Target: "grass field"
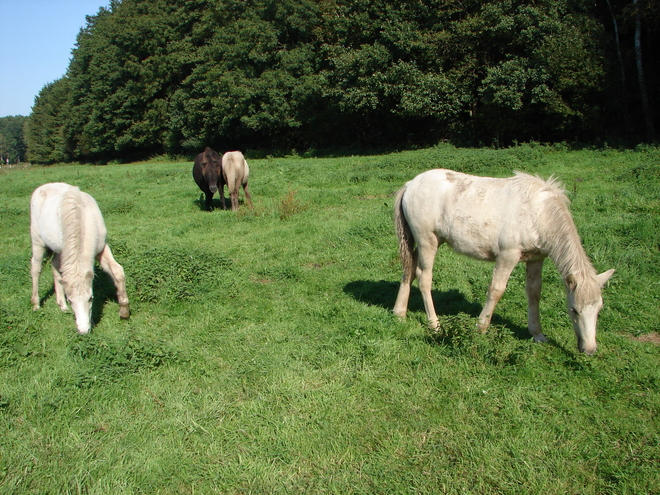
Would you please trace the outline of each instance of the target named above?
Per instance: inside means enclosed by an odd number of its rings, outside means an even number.
[[[205,212],[191,174],[192,162],[154,161],[127,165],[32,167],[0,171],[0,493],[464,493],[631,494],[660,492],[660,149],[567,151],[558,147],[526,145],[508,149],[460,149],[444,144],[436,148],[376,156],[249,159],[254,210]],[[442,247],[436,261],[433,293],[443,331],[438,336],[427,333],[420,293],[414,288],[408,320],[400,322],[391,313],[401,273],[391,218],[394,191],[418,173],[437,166],[501,178],[519,170],[547,177],[554,173],[564,182],[583,243],[597,270],[617,269],[603,293],[605,305],[599,318],[598,353],[591,358],[577,353],[561,279],[550,260],[544,266],[541,318],[548,344],[534,344],[527,333],[523,265],[515,269],[487,336],[478,335],[475,326],[493,266],[461,257]],[[95,196],[104,214],[114,255],[126,271],[132,318],[121,322],[111,280],[98,270],[94,283],[94,327],[89,335],[77,336],[72,314],[60,313],[52,291],[50,269],[43,270],[40,295],[46,299],[41,311],[31,311],[29,197],[36,186],[53,181],[68,182]]]

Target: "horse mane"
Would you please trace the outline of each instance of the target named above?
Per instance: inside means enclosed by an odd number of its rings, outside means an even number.
[[[522,189],[523,193],[530,199],[541,197],[540,214],[536,220],[536,228],[539,233],[541,241],[541,247],[553,261],[565,282],[572,275],[576,284],[574,292],[577,303],[594,302],[600,295],[601,287],[597,280],[597,273],[590,261],[583,246],[578,232],[569,209],[570,202],[562,183],[552,175],[547,181],[537,176],[516,172],[514,178]]]
[[[80,199],[80,190],[76,188],[64,193],[61,203],[61,217],[63,236],[63,248],[60,257],[60,272],[65,279],[70,291],[74,291],[84,280],[89,270],[89,266],[82,262],[81,252],[83,247],[82,205]]]

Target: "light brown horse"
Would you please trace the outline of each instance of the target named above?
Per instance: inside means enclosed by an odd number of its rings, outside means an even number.
[[[39,280],[44,256],[48,250],[54,254],[51,262],[57,303],[63,311],[67,310],[66,299],[71,303],[79,333],[85,334],[91,329],[92,283],[94,276],[94,258],[98,260],[103,270],[111,276],[116,286],[121,318],[126,319],[130,316],[129,303],[126,291],[124,270],[114,259],[106,240],[107,230],[100,210],[96,202],[90,195],[80,191],[79,188],[63,183],[48,183],[37,188],[33,193],[31,199],[31,223],[32,257],[31,261],[32,291],[31,302],[35,311],[40,308],[39,289]]]
[[[231,200],[231,207],[233,211],[237,211],[239,207],[239,203],[238,196],[241,185],[244,191],[246,201],[249,207],[252,208],[251,198],[248,186],[249,170],[248,164],[243,155],[240,151],[231,151],[224,154],[222,158],[222,166],[223,182],[227,185]],[[221,186],[220,195],[224,206],[224,186]]]
[[[601,289],[613,273],[613,269],[598,275],[587,257],[569,210],[566,194],[553,178],[547,181],[522,173],[506,179],[472,176],[448,170],[439,169],[425,172],[410,181],[397,193],[394,210],[394,218],[403,270],[398,296],[393,311],[400,317],[406,316],[411,283],[417,276],[429,323],[433,329],[439,326],[431,295],[433,265],[438,246],[446,242],[457,252],[478,259],[495,262],[494,273],[477,326],[483,332],[487,331],[496,305],[505,290],[510,275],[517,262],[526,262],[526,286],[528,301],[528,327],[535,341],[547,341],[541,330],[539,311],[542,265],[545,258],[551,257],[564,280],[567,296],[567,306],[581,352],[591,355],[596,351],[596,327],[598,314],[602,306]]]

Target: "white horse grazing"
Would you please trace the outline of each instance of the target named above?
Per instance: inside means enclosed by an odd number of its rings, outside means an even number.
[[[251,198],[248,187],[249,167],[243,155],[240,151],[233,151],[224,153],[222,160],[222,166],[223,182],[227,185],[231,200],[232,210],[235,211],[239,208],[238,196],[240,187],[242,186],[249,207],[252,208]],[[221,193],[221,199],[224,209],[224,184]]]
[[[528,327],[535,341],[547,341],[541,330],[539,315],[542,263],[547,256],[553,260],[563,278],[567,294],[567,306],[581,352],[591,355],[596,351],[596,322],[602,304],[601,289],[613,273],[613,269],[598,275],[589,261],[568,208],[568,199],[554,178],[547,181],[522,173],[506,179],[473,176],[448,170],[439,169],[425,172],[405,184],[395,197],[394,218],[403,270],[401,283],[393,312],[400,317],[406,317],[411,283],[417,277],[430,326],[437,330],[438,322],[431,295],[433,263],[438,247],[446,241],[456,252],[478,259],[495,262],[494,273],[477,326],[483,333],[488,329],[494,309],[505,289],[511,272],[518,262],[526,262],[526,286],[528,301]]]
[[[129,303],[126,292],[124,270],[114,259],[106,240],[107,231],[102,215],[96,202],[91,196],[68,184],[62,183],[50,183],[38,187],[33,193],[31,199],[31,230],[32,248],[31,271],[33,291],[31,301],[34,310],[40,309],[39,278],[41,271],[43,258],[47,251],[53,252],[52,267],[57,302],[63,312],[67,310],[66,298],[70,302],[75,316],[78,332],[82,334],[88,333],[91,327],[92,289],[94,258],[98,260],[103,270],[110,274],[116,286],[121,318],[126,319],[130,316]]]

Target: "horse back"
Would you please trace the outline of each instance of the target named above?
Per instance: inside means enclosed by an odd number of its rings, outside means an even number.
[[[33,193],[31,200],[31,228],[32,242],[46,247],[52,251],[61,253],[72,234],[78,236],[84,232],[84,240],[87,245],[92,245],[94,251],[99,252],[103,249],[107,234],[107,230],[101,213],[97,203],[89,194],[82,192],[79,188],[63,183],[49,183],[38,187]]]
[[[222,169],[225,180],[230,190],[234,188],[247,183],[249,176],[249,166],[243,155],[240,151],[231,151],[224,154],[222,158]]]
[[[518,250],[522,253],[536,253],[539,247],[538,218],[544,195],[534,194],[535,189],[517,177],[503,178],[480,177],[442,169],[438,169],[422,173],[406,184],[406,191],[402,200],[403,212],[417,242],[429,235],[435,235],[439,243],[447,242],[455,251],[478,259],[493,260],[502,250]],[[531,177],[532,182],[538,179]]]

